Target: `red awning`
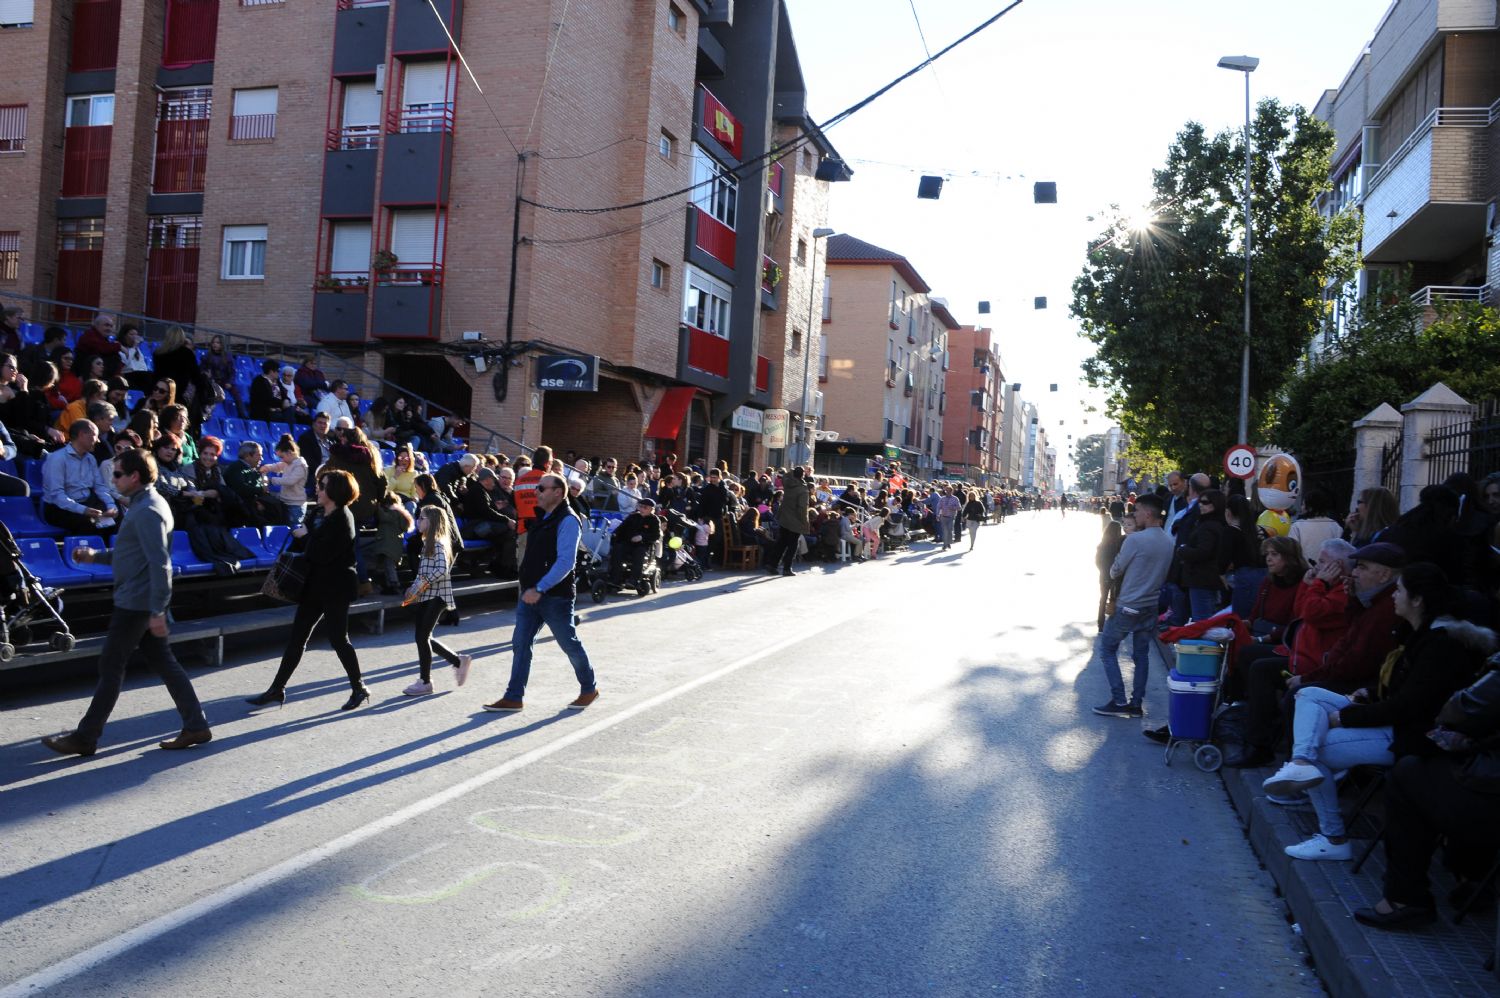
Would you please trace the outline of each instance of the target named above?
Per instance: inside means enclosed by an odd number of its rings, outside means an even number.
[[[688,409],[697,391],[695,387],[669,387],[666,391],[650,420],[645,436],[654,439],[675,439],[678,435]]]

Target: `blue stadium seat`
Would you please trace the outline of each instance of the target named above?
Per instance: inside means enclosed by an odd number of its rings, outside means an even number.
[[[264,543],[265,548],[273,560],[280,551],[290,535],[290,528],[285,525],[274,525],[267,528]]]
[[[290,434],[296,436],[292,425],[288,423],[272,422],[266,424],[273,437],[273,445],[283,434]]]
[[[95,581],[91,575],[65,563],[59,551],[58,545],[52,538],[33,537],[17,539],[25,565],[47,586],[62,587],[72,587],[92,585]]]
[[[144,393],[138,390],[132,389],[127,391],[126,400],[126,405],[127,411],[133,411],[145,396]]]
[[[259,530],[252,527],[231,528],[231,534],[257,556],[252,561],[240,561],[241,569],[268,568],[275,562],[275,553],[267,552]]]
[[[183,531],[172,531],[170,553],[174,575],[182,576],[205,575],[213,573],[213,568],[209,563],[199,560],[191,548],[187,533]]]
[[[89,575],[97,582],[112,582],[113,572],[111,565],[99,564],[81,564],[73,560],[72,553],[75,548],[84,547],[101,550],[107,547],[103,539],[96,535],[68,537],[63,540],[63,557],[69,567]]]
[[[46,326],[42,323],[28,321],[22,323],[20,329],[21,338],[23,345],[33,345],[42,343]]]
[[[492,542],[486,539],[482,539],[464,536],[464,540],[462,550],[466,551],[486,549],[492,546]],[[461,518],[455,517],[455,523],[458,528],[461,535],[464,535],[464,527],[465,521]]]
[[[224,427],[222,417],[215,415],[204,420],[202,426],[203,433],[223,438],[224,434]]]
[[[221,420],[225,438],[232,437],[237,440],[249,438],[254,439],[257,435],[246,424],[246,422],[238,418],[225,416]]]
[[[66,533],[63,529],[51,526],[42,520],[32,498],[20,497],[0,497],[0,518],[16,537],[41,537],[60,538]]]
[[[0,473],[16,477],[20,477],[19,472],[13,460],[5,458],[0,458]]]
[[[30,485],[33,497],[40,497],[43,490],[43,462],[39,460],[27,460],[21,476]]]

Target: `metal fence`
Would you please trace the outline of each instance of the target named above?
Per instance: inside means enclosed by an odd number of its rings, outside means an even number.
[[[1398,436],[1393,442],[1384,446],[1382,450],[1381,477],[1381,486],[1399,498],[1401,490],[1401,472],[1404,446],[1402,437]]]
[[[1477,480],[1500,469],[1500,401],[1488,400],[1477,406],[1473,413],[1460,414],[1438,423],[1426,437],[1424,450],[1429,462],[1429,484],[1441,483],[1454,473],[1466,472]]]

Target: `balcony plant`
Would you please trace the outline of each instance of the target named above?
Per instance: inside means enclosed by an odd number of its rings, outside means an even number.
[[[782,280],[784,275],[781,267],[773,261],[766,261],[763,267],[762,281],[764,286],[774,289]]]
[[[388,249],[380,249],[372,256],[372,266],[377,272],[394,270],[399,262],[398,257]]]

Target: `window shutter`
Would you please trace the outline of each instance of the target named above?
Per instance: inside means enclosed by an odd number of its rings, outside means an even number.
[[[403,79],[402,104],[406,107],[421,105],[442,104],[452,99],[452,91],[446,70],[450,67],[444,62],[430,61],[426,62],[411,62],[406,64]]]
[[[398,269],[419,269],[423,266],[435,263],[434,256],[441,257],[443,229],[434,212],[429,210],[415,211],[393,212],[391,251],[398,258]],[[434,240],[435,226],[438,239]]]
[[[34,0],[0,0],[0,25],[17,25],[34,23]]]
[[[344,90],[343,111],[343,126],[347,127],[378,124],[380,119],[380,100],[373,82],[347,83]]]
[[[370,270],[371,254],[371,223],[366,222],[336,222],[332,228],[332,248],[330,260],[330,270],[334,272],[366,273]]]
[[[277,113],[278,97],[278,87],[237,90],[233,92],[233,115],[237,117],[254,115],[273,114]]]

